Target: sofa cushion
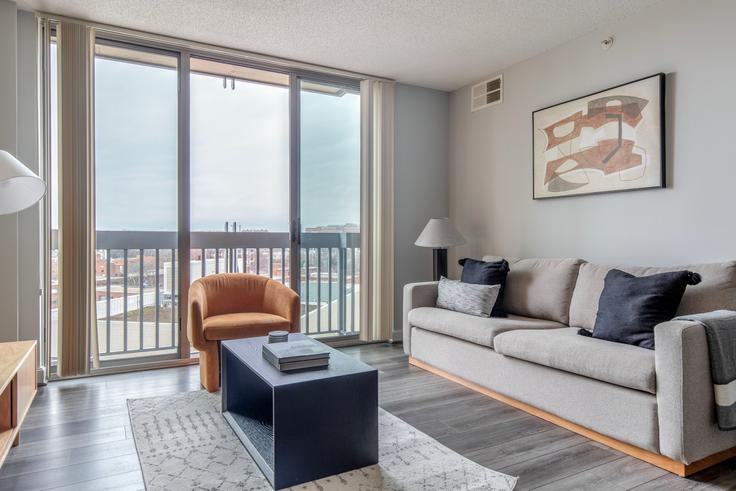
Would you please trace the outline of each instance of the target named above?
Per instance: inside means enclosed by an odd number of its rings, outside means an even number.
[[[462,268],[461,277],[461,281],[465,283],[489,285],[500,285],[500,290],[491,314],[492,317],[506,317],[507,313],[503,304],[503,298],[505,291],[505,285],[509,269],[509,263],[505,260],[490,262],[480,261],[469,258],[463,258],[458,261]]]
[[[654,351],[634,346],[606,341],[577,335],[577,328],[562,328],[550,330],[518,330],[499,334],[494,340],[494,348],[496,352],[516,358],[621,386],[656,394],[656,385]]]
[[[670,320],[674,317],[686,288],[690,285],[697,285],[701,280],[699,274],[687,271],[669,272],[645,276],[635,276],[613,268],[606,276],[603,290],[600,297],[598,311],[592,337],[600,339],[634,345],[649,349],[655,349],[654,330],[656,325]],[[590,335],[590,331],[581,328],[579,334]]]
[[[578,259],[520,259],[506,258],[511,266],[507,278],[504,296],[504,306],[508,312],[516,315],[551,320],[565,324],[569,322],[570,303],[578,272],[578,268],[583,261]],[[483,261],[496,261],[503,258],[493,256],[485,256]]]
[[[494,337],[500,333],[516,329],[553,329],[562,327],[561,323],[512,315],[504,318],[484,317],[478,317],[453,311],[430,307],[419,307],[409,312],[408,321],[411,326],[454,337],[487,347],[492,348]]]
[[[501,286],[497,285],[474,284],[466,283],[441,277],[438,286],[438,293],[436,306],[440,308],[483,317],[490,317],[493,308],[498,297]]]
[[[263,336],[274,330],[290,330],[290,324],[288,320],[284,318],[273,314],[250,312],[248,313],[234,313],[217,315],[205,318],[203,324],[203,332],[205,339],[211,341],[242,338],[256,336]]]
[[[719,263],[699,264],[671,267],[624,267],[616,266],[615,268],[637,276],[647,276],[660,273],[684,270],[695,272],[701,275],[701,283],[687,288],[677,311],[677,315],[685,315],[723,309],[736,311],[736,261]],[[599,301],[606,275],[613,267],[584,262],[580,267],[570,306],[569,325],[592,330],[595,324]]]

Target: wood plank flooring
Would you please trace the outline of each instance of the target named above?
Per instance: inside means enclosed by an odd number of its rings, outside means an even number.
[[[520,477],[517,489],[566,490],[712,490],[736,489],[736,458],[684,479],[589,440],[408,364],[400,345],[381,344],[347,348],[343,350],[380,370],[380,406],[454,450],[487,467]],[[185,367],[57,382],[40,389],[21,433],[21,445],[13,449],[0,472],[0,490],[140,490],[143,484],[127,413],[126,399],[165,395],[199,389],[198,366]]]

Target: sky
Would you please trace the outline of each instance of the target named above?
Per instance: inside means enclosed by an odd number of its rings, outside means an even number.
[[[196,231],[222,231],[225,223],[235,221],[244,229],[289,231],[289,143],[288,88],[236,81],[234,90],[223,87],[222,78],[192,73],[191,80],[190,174],[191,178],[191,230]],[[177,230],[177,72],[172,70],[98,58],[95,63],[95,146],[96,218],[98,230]],[[301,92],[301,215],[303,227],[359,223],[360,205],[360,95],[348,93],[341,97],[309,92]]]

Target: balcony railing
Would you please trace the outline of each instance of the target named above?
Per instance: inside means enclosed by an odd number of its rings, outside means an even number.
[[[177,234],[173,232],[117,231],[98,231],[96,235],[96,299],[97,323],[96,336],[97,354],[102,361],[141,356],[176,354],[179,344],[179,315]],[[360,233],[302,233],[299,275],[302,304],[301,331],[311,335],[347,335],[357,333],[359,319]],[[249,232],[192,232],[190,236],[190,281],[211,274],[223,272],[246,272],[270,277],[291,286],[289,233]],[[55,342],[58,326],[58,309],[52,306],[51,318],[52,359],[56,357]]]

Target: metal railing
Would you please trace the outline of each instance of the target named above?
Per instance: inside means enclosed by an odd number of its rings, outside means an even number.
[[[302,300],[302,332],[309,334],[349,334],[358,332],[359,315],[360,233],[301,233],[300,274],[301,278],[300,292]],[[305,305],[309,312],[305,315]]]
[[[179,342],[179,315],[177,234],[173,232],[121,231],[97,231],[96,239],[97,354],[101,360],[176,353]],[[359,321],[360,233],[308,233],[301,233],[299,280],[302,303],[301,330],[311,335],[346,335],[357,333]],[[191,232],[190,237],[190,280],[220,272],[245,272],[264,275],[291,286],[289,233],[249,232]],[[52,307],[52,342],[58,325],[58,311]]]

